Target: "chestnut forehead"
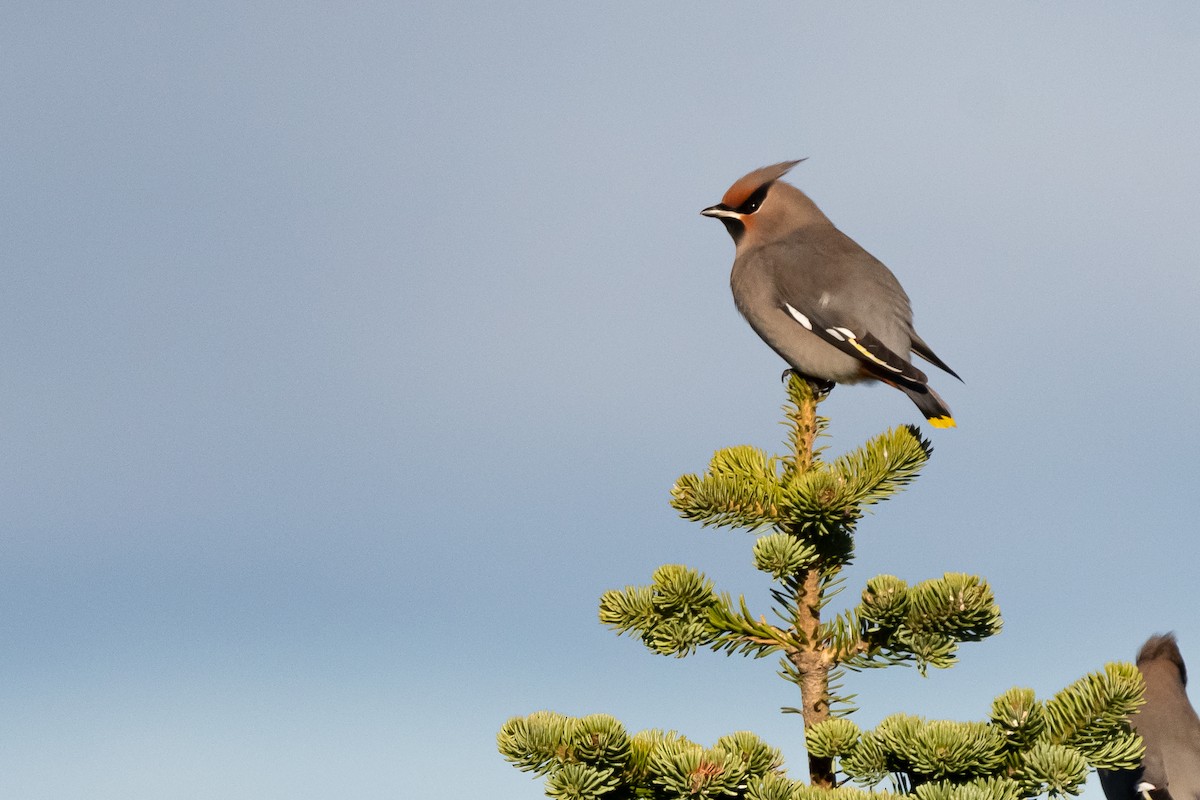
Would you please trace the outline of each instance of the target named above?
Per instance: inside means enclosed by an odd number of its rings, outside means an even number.
[[[758,189],[763,185],[779,179],[798,162],[791,161],[760,168],[742,177],[729,188],[721,200],[724,205],[731,208],[736,208],[740,206]]]

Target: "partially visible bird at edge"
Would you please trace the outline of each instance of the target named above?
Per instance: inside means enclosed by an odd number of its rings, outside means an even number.
[[[704,209],[701,214],[721,220],[737,246],[730,282],[737,309],[761,338],[801,377],[823,384],[880,381],[906,393],[934,428],[956,427],[955,420],[942,398],[929,386],[927,376],[910,362],[912,353],[961,380],[932,350],[914,330],[909,298],[890,270],[837,228],[803,192],[779,179],[803,159],[760,168],[742,177],[729,188],[720,203]]]
[[[1137,654],[1136,665],[1145,682],[1145,704],[1129,720],[1144,741],[1145,751],[1141,764],[1137,769],[1111,771],[1099,770],[1101,785],[1107,800],[1200,800],[1200,719],[1186,694],[1187,670],[1174,634],[1150,636]]]

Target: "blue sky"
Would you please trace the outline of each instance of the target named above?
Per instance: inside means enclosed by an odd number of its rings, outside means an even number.
[[[1194,580],[1198,377],[1192,356],[1198,277],[1200,11],[1179,1],[1138,5],[820,4],[34,4],[10,8],[0,34],[3,266],[0,272],[0,716],[0,796],[122,798],[541,797],[540,786],[496,755],[493,735],[507,717],[540,709],[614,713],[632,728],[673,727],[700,741],[750,728],[782,749],[802,773],[800,721],[776,710],[797,700],[770,664],[703,654],[681,661],[657,657],[598,626],[595,607],[603,590],[645,582],[660,563],[688,563],[759,604],[767,597],[744,534],[702,530],[673,516],[667,494],[677,475],[702,469],[714,449],[740,443],[779,447],[780,363],[735,313],[727,284],[733,246],[719,224],[698,215],[739,175],[764,164],[808,156],[789,178],[905,283],[923,336],[966,380],[936,379],[961,427],[933,432],[936,455],[919,482],[862,522],[848,596],[881,571],[916,581],[959,570],[988,577],[1007,619],[1001,636],[964,649],[959,667],[921,679],[910,669],[856,676],[863,725],[896,711],[979,719],[995,695],[1016,684],[1047,695],[1108,660],[1128,659],[1151,632],[1176,630],[1185,656],[1200,663]],[[918,416],[906,397],[885,388],[844,387],[827,402],[833,453]]]

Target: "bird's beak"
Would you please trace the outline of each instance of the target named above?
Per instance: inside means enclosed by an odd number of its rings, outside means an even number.
[[[740,219],[742,215],[722,204],[719,204],[703,209],[700,213],[705,216],[723,219]]]

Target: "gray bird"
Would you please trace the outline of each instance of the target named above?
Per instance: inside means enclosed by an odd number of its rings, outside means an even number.
[[[1142,736],[1146,749],[1141,768],[1136,770],[1100,771],[1101,784],[1108,800],[1133,800],[1140,796],[1163,800],[1200,800],[1200,721],[1186,694],[1186,667],[1173,634],[1152,636],[1142,647],[1135,660],[1146,684],[1145,704],[1130,720],[1133,727]]]
[[[834,226],[804,193],[779,179],[800,161],[789,161],[755,170],[738,180],[726,192],[721,203],[702,210],[701,214],[720,219],[735,242],[736,250],[731,276],[731,287],[737,308],[760,337],[800,375],[823,382],[850,383],[878,380],[905,392],[934,427],[955,427],[955,421],[943,400],[928,386],[926,374],[911,364],[912,352],[958,379],[958,375],[930,349],[914,329],[909,298],[888,268]]]

